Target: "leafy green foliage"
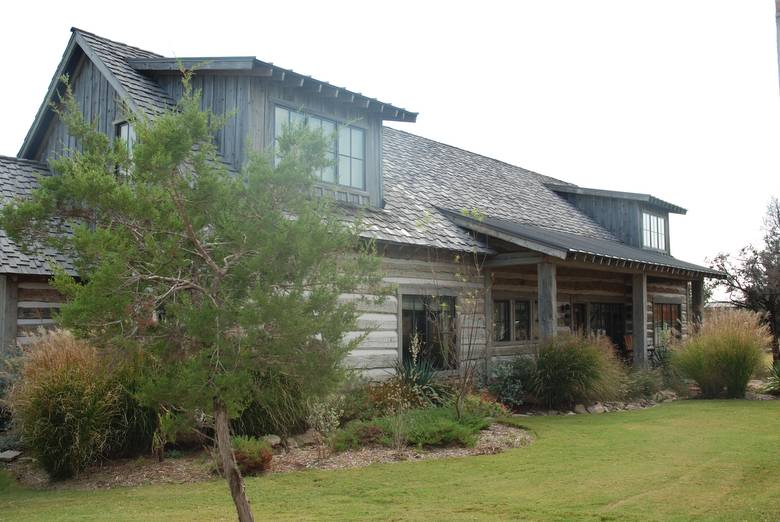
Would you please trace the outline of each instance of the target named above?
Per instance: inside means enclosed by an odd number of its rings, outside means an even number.
[[[772,367],[766,380],[766,383],[763,389],[765,393],[776,395],[780,395],[780,362],[775,362]]]
[[[327,395],[343,377],[341,361],[361,339],[345,341],[343,334],[355,327],[356,306],[339,301],[338,296],[358,289],[373,291],[380,282],[372,244],[361,239],[359,219],[350,226],[328,198],[311,198],[314,170],[325,165],[325,137],[304,127],[289,129],[278,142],[276,166],[268,155],[253,155],[240,173],[230,172],[216,155],[212,137],[221,119],[200,110],[200,94],[191,90],[186,75],[184,95],[176,107],[152,120],[130,117],[138,139],[131,156],[116,142],[97,132],[84,120],[72,96],[66,97],[58,112],[81,147],[51,163],[57,175],[45,178],[29,199],[4,206],[1,224],[13,239],[33,248],[45,242],[73,253],[82,283],[59,271],[53,284],[69,299],[61,313],[61,323],[102,350],[143,354],[149,369],[135,394],[148,406],[192,417],[196,411],[210,412],[216,403],[224,404],[232,419],[253,408],[272,431],[292,431],[302,417],[306,397]],[[73,236],[64,236],[51,229],[52,220],[71,227]]]
[[[680,350],[675,352],[673,361],[675,366],[684,377],[694,380],[699,386],[704,397],[715,397],[724,396],[734,398],[744,397],[748,382],[754,374],[761,369],[765,350],[771,345],[771,337],[768,327],[762,324],[760,315],[746,310],[727,310],[725,311],[713,311],[704,322],[699,331],[688,339]]]
[[[382,417],[366,421],[352,421],[334,433],[330,440],[330,444],[335,451],[342,451],[377,444],[390,447],[395,447],[394,434],[397,429],[397,421],[400,416],[404,428],[401,434],[403,445],[421,447],[473,446],[476,442],[478,432],[488,427],[490,423],[484,414],[484,409],[476,408],[466,410],[460,419],[452,406],[436,408],[412,409],[399,414]]]
[[[451,390],[443,383],[436,381],[436,369],[431,359],[417,358],[414,360],[396,361],[394,369],[394,375],[391,380],[397,381],[401,386],[407,390],[407,394],[418,398],[414,402],[424,405],[439,406],[445,404],[451,395]]]
[[[536,369],[535,361],[531,358],[521,356],[508,363],[501,364],[496,367],[492,378],[488,385],[488,390],[503,404],[511,409],[516,409],[526,403],[528,394],[534,382]]]
[[[265,441],[254,437],[236,436],[231,439],[231,441],[237,463],[242,474],[248,476],[259,474],[270,469],[273,453],[271,446]]]

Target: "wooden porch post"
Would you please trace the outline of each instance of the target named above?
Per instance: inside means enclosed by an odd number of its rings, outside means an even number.
[[[692,281],[692,305],[691,316],[693,331],[697,331],[702,323],[703,319],[704,299],[704,283],[703,278],[699,278]]]
[[[634,357],[634,366],[641,368],[646,367],[647,362],[647,277],[645,273],[633,274],[632,289],[632,323],[633,327],[632,340],[633,344],[632,348]]]
[[[537,265],[538,287],[538,310],[540,338],[545,339],[555,336],[557,332],[557,294],[556,271],[556,265],[551,263],[543,262]]]

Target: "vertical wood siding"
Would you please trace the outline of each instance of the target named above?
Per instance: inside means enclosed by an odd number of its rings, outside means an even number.
[[[124,114],[123,104],[118,98],[116,92],[107,80],[88,58],[82,55],[70,79],[74,97],[86,119],[91,122],[97,130],[110,136],[114,136],[114,126],[117,120],[122,118]],[[37,160],[46,161],[54,156],[63,154],[66,150],[80,147],[74,137],[70,135],[66,126],[58,117],[54,115],[41,142],[33,156]]]

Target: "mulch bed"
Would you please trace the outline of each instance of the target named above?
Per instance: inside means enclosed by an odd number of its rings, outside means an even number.
[[[149,457],[106,461],[92,467],[78,477],[67,481],[51,482],[43,470],[38,467],[33,458],[22,457],[5,466],[23,486],[34,489],[84,489],[88,490],[156,484],[170,484],[193,483],[216,478],[215,465],[210,454],[206,450],[184,454],[176,458],[168,458],[161,462]],[[406,448],[400,451],[380,446],[364,448],[337,453],[326,452],[322,456],[317,447],[309,446],[292,449],[274,456],[271,473],[279,473],[311,469],[337,470],[364,467],[372,464],[404,461],[429,460],[499,453],[507,449],[529,446],[533,439],[528,431],[514,427],[495,423],[480,433],[477,444],[472,448],[432,448],[428,449]]]

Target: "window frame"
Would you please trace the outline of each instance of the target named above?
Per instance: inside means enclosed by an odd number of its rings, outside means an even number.
[[[534,311],[536,304],[533,297],[527,296],[514,296],[510,297],[502,296],[492,298],[492,309],[491,313],[492,321],[491,335],[492,343],[496,345],[504,345],[516,343],[525,343],[534,342],[535,338],[535,332]],[[495,312],[497,303],[509,303],[509,319],[508,326],[509,340],[496,340],[496,324]],[[527,337],[518,339],[516,334],[517,308],[517,302],[527,303],[528,309],[527,329],[528,333]]]
[[[117,120],[113,123],[114,127],[114,139],[124,142],[129,158],[133,159],[133,148],[137,142],[137,136],[134,130],[132,123],[125,119]],[[116,167],[116,173],[121,177],[126,178],[130,175],[126,169],[120,168],[118,164]],[[122,136],[122,130],[125,126],[128,130],[126,138]]]
[[[369,128],[363,125],[358,125],[354,122],[349,122],[318,111],[295,105],[285,100],[272,99],[270,104],[272,117],[270,146],[275,150],[277,139],[277,108],[281,108],[292,113],[297,113],[307,117],[313,117],[333,124],[335,135],[333,143],[333,149],[327,152],[332,155],[333,182],[323,179],[322,171],[318,173],[317,183],[367,194],[368,186],[367,143]],[[339,160],[342,156],[349,159],[350,165],[350,184],[339,183]],[[350,129],[350,154],[341,154],[339,150],[340,132],[342,128]],[[360,131],[362,135],[362,157],[358,158],[352,155],[351,147],[352,143],[352,135],[354,130]],[[352,185],[351,165],[355,161],[362,161],[362,183],[360,187]]]
[[[435,294],[429,291],[413,291],[409,290],[398,294],[398,308],[399,312],[398,331],[398,357],[402,364],[406,363],[405,355],[406,351],[404,326],[405,314],[409,309],[404,306],[405,299],[414,298],[420,298],[423,302],[423,306],[427,307],[429,301],[434,300],[448,301],[451,326],[450,334],[453,342],[452,351],[452,360],[442,359],[442,368],[434,363],[435,372],[443,373],[457,371],[460,365],[460,315],[458,312],[458,296],[447,294]],[[426,320],[426,336],[428,331],[428,326]],[[428,314],[427,309],[420,312]],[[436,310],[437,313],[441,313],[441,310]],[[412,310],[413,313],[418,310]]]
[[[653,317],[652,321],[653,343],[653,347],[658,346],[658,332],[662,330],[665,325],[664,314],[663,310],[666,306],[670,308],[670,316],[676,315],[676,320],[678,324],[670,328],[673,333],[674,338],[678,340],[682,339],[683,329],[682,307],[682,303],[678,301],[664,300],[654,300],[652,303],[652,313]],[[660,325],[659,324],[657,310],[658,306],[662,309]],[[676,314],[671,313],[672,307],[676,309]]]
[[[645,249],[663,252],[667,252],[668,236],[668,222],[667,217],[660,213],[645,209],[641,209],[640,216],[640,234],[642,247]],[[654,240],[659,247],[653,245]],[[655,225],[655,230],[652,225]]]

